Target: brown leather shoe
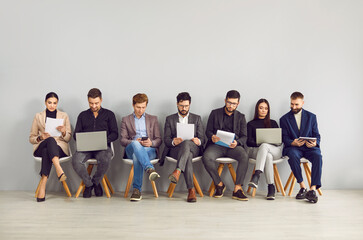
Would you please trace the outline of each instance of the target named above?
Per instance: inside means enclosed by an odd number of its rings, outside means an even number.
[[[192,189],[188,189],[188,193],[189,191],[188,195],[187,202],[195,202],[197,201],[196,197],[196,193],[194,188],[190,188]]]
[[[178,182],[181,172],[180,170],[175,169],[172,174],[169,175],[169,179],[171,182],[176,184]]]

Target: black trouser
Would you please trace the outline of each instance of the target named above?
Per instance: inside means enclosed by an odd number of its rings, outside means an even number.
[[[36,157],[42,157],[40,175],[43,176],[41,175],[49,176],[51,170],[52,164],[52,159],[55,157],[65,157],[66,155],[63,151],[60,146],[57,145],[57,143],[53,137],[48,138],[42,142],[40,144],[34,153],[35,158]]]

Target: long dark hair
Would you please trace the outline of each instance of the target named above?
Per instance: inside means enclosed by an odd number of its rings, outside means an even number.
[[[256,104],[255,109],[254,120],[255,120],[259,119],[258,110],[259,105],[262,103],[266,103],[268,107],[268,112],[265,118],[264,117],[264,122],[265,128],[269,128],[271,127],[270,114],[270,107],[269,102],[265,99],[262,98],[261,100],[260,98]]]

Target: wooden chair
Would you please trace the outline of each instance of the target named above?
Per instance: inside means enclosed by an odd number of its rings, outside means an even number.
[[[217,170],[220,177],[225,165],[227,164],[229,170],[234,183],[236,182],[236,174],[234,169],[232,165],[232,163],[237,162],[236,160],[231,158],[225,157],[220,157],[222,158],[217,158],[216,161],[217,162],[219,163],[218,170]],[[215,189],[215,186],[213,180],[208,191],[209,192],[209,196],[212,197],[214,193]]]
[[[69,149],[70,155],[59,159],[59,163],[61,164],[65,162],[67,162],[72,159],[72,154],[70,148]],[[67,181],[62,181],[63,188],[64,188],[66,193],[68,197],[70,197],[72,196],[70,192],[69,188],[66,182]],[[38,184],[37,188],[35,192],[35,196],[36,198],[39,191],[41,180],[40,180]],[[36,161],[41,163],[42,159],[41,157],[35,157],[33,156]]]
[[[300,160],[300,164],[304,164],[303,165],[305,172],[306,176],[309,186],[311,186],[311,170],[308,163],[309,163],[308,159],[304,158],[301,158]],[[285,185],[284,190],[286,191],[291,181],[290,189],[288,193],[288,196],[291,196],[293,190],[296,182],[296,179],[293,173],[292,171]],[[318,191],[319,195],[322,195],[322,192],[320,188],[316,191]]]
[[[124,195],[124,196],[126,199],[130,190],[134,175],[134,169],[133,160],[131,159],[126,159],[124,158],[123,160],[126,164],[131,165],[132,165],[131,168],[128,179]],[[155,197],[158,198],[158,194],[157,189],[155,183],[155,181],[150,181],[152,186]],[[154,160],[150,160],[151,164],[156,165],[154,164],[158,163],[159,159],[152,159]]]
[[[201,197],[203,197],[204,196],[199,184],[196,178],[194,172],[193,174],[193,183],[196,190],[200,196]],[[167,191],[169,199],[170,198],[171,198],[174,192],[176,185],[176,184],[171,182]],[[171,157],[167,156],[166,159],[168,161],[173,163],[177,163],[177,160]],[[203,158],[200,156],[199,156],[192,159],[192,163],[194,163],[199,161]]]
[[[114,191],[111,184],[110,183],[106,174],[104,174],[104,175],[101,182],[103,186],[104,191],[107,197],[110,198],[111,196],[110,191],[113,195],[114,193]],[[95,159],[88,159],[86,162],[86,164],[88,164],[87,170],[89,175],[91,174],[94,166],[97,165],[97,160]],[[75,198],[78,198],[81,192],[83,192],[85,188],[85,184],[84,184],[83,180],[82,180],[77,191],[75,195]],[[112,141],[111,144],[112,156],[111,160],[113,159],[114,155],[114,149]]]
[[[279,159],[273,160],[274,179],[274,180],[276,187],[277,192],[281,192],[282,195],[285,196],[285,191],[283,187],[279,172],[278,173],[277,164],[278,164],[289,159],[287,158],[289,157],[285,156]],[[249,158],[249,163],[256,165],[256,160],[252,158]],[[252,193],[252,197],[255,197],[256,193],[256,188],[253,188]],[[250,193],[251,189],[251,187],[248,187],[247,193]],[[253,172],[252,176],[255,172],[255,166]],[[251,175],[251,179],[252,181],[252,177]]]

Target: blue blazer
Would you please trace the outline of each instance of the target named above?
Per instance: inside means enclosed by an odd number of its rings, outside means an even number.
[[[299,132],[294,113],[291,111],[280,118],[280,126],[282,129],[282,139],[284,146],[283,155],[286,155],[287,150],[290,148],[296,148],[290,144],[297,138],[302,137],[313,137],[317,138],[317,146],[313,148],[320,148],[320,136],[317,123],[316,115],[306,110],[302,109],[302,113],[300,130]],[[305,145],[300,148],[307,148]]]

